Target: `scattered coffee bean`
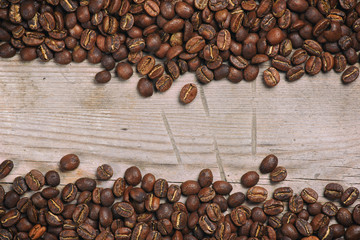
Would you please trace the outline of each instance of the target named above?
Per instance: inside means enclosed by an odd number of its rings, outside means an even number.
[[[197,88],[195,84],[190,83],[185,85],[184,85],[182,89],[181,88],[180,97],[180,101],[185,104],[187,104],[191,102],[196,98],[197,92]]]
[[[79,166],[80,162],[80,160],[77,155],[73,154],[68,154],[61,158],[60,163],[60,170],[65,171],[70,171],[74,170]]]

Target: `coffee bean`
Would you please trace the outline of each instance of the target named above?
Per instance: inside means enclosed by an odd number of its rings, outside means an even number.
[[[265,200],[263,207],[264,211],[267,215],[271,215],[271,216],[280,214],[284,209],[283,203],[282,202],[278,200],[271,199],[266,201]]]
[[[297,65],[299,65],[303,63],[308,59],[308,55],[306,51],[303,49],[299,49],[295,51],[292,56],[291,59],[292,64],[296,66]]]
[[[94,228],[89,224],[87,223],[82,223],[82,224],[78,226],[76,230],[79,236],[86,240],[90,240],[95,238],[96,236],[96,232]]]
[[[277,167],[270,173],[270,177],[271,181],[275,182],[279,182],[285,180],[285,179],[287,176],[287,170],[283,167],[279,166]]]
[[[272,87],[276,86],[279,82],[280,80],[280,76],[278,71],[273,67],[269,67],[269,68],[265,70],[263,74],[264,80],[267,86]]]
[[[271,45],[275,45],[279,44],[286,38],[286,34],[279,28],[275,27],[276,28],[272,28],[267,34],[266,37],[268,41]]]
[[[302,47],[311,55],[317,56],[320,57],[323,51],[322,48],[319,43],[313,40],[305,40]]]
[[[345,206],[349,206],[353,204],[357,199],[359,195],[359,190],[357,188],[353,187],[348,187],[343,193],[340,199],[341,203]]]
[[[97,170],[96,174],[98,179],[103,180],[109,180],[113,175],[113,170],[111,166],[107,164],[104,164],[100,166],[97,169]]]
[[[359,68],[354,66],[350,66],[344,71],[341,77],[341,79],[345,84],[350,83],[354,81],[358,78],[359,74]]]
[[[25,179],[26,183],[31,190],[34,191],[40,190],[45,183],[45,179],[43,175],[40,171],[33,169],[35,170],[32,170],[28,173],[26,174]]]
[[[206,216],[201,216],[199,219],[199,224],[201,229],[207,234],[212,234],[214,233],[216,229],[216,225],[205,215]]]
[[[20,176],[18,177],[16,177],[13,182],[13,190],[19,195],[23,195],[28,189],[27,185],[24,178]]]
[[[4,160],[0,165],[0,179],[2,179],[6,177],[12,170],[14,166],[14,165],[12,160]]]
[[[21,215],[19,211],[15,209],[12,209],[7,212],[1,217],[0,221],[3,227],[7,228],[12,226],[18,222],[20,218]]]
[[[55,170],[52,170],[48,171],[45,175],[45,180],[46,184],[50,186],[55,187],[60,184],[60,177],[58,173],[59,172],[53,171]]]
[[[70,183],[66,185],[65,186],[61,193],[62,200],[66,203],[68,203],[74,200],[75,200],[77,193],[78,190],[74,183]]]
[[[128,63],[121,62],[117,64],[116,69],[117,76],[124,80],[128,80],[133,74],[133,70],[130,64]]]
[[[155,86],[158,91],[163,92],[167,91],[171,86],[173,82],[173,79],[168,75],[165,74],[163,75],[156,81]]]
[[[328,216],[331,217],[335,216],[337,214],[338,210],[337,206],[331,202],[327,202],[323,204],[322,208],[322,212]]]
[[[281,201],[285,201],[290,199],[293,195],[293,190],[289,187],[282,187],[275,189],[273,195],[274,198]]]
[[[81,191],[93,191],[96,187],[96,181],[93,179],[87,177],[83,177],[76,180],[75,184],[77,188]]]
[[[296,66],[294,67],[293,67],[287,71],[286,76],[289,81],[295,81],[299,79],[304,75],[305,71],[303,67],[301,66]]]
[[[289,210],[294,213],[298,213],[302,210],[304,205],[303,200],[299,195],[296,194],[291,197],[290,196],[289,203]]]
[[[147,75],[152,69],[155,65],[155,59],[151,56],[144,56],[137,65],[137,70],[140,74],[145,75]]]
[[[217,47],[220,49],[218,50],[224,51],[229,50],[231,42],[231,34],[228,30],[224,29],[220,30],[217,36]]]
[[[311,204],[316,202],[318,198],[318,195],[316,191],[311,188],[304,188],[301,192],[300,196],[301,196],[303,200],[307,203],[310,203]]]
[[[246,195],[248,199],[252,202],[257,203],[265,201],[267,197],[268,193],[266,189],[262,187],[258,186],[253,186],[255,187],[252,187],[248,190]]]
[[[338,72],[343,72],[345,70],[346,66],[346,59],[344,55],[342,54],[336,54],[334,57],[334,71],[340,73]]]
[[[212,71],[205,66],[200,66],[196,71],[196,76],[198,80],[202,83],[206,84],[210,82],[214,79],[214,75]]]
[[[227,183],[229,182],[218,180],[220,181],[215,181],[212,186],[216,193],[221,195],[225,195],[229,194],[232,190],[233,189],[231,185],[231,184]]]
[[[313,230],[311,224],[305,220],[300,218],[298,218],[295,223],[296,228],[300,234],[307,237],[312,235],[313,234]]]
[[[63,171],[70,171],[74,170],[79,166],[80,162],[80,161],[77,155],[73,154],[68,154],[61,158],[60,163],[60,169]]]
[[[98,72],[95,76],[95,81],[98,83],[106,83],[110,81],[111,79],[111,75],[109,71],[105,70],[104,70],[100,72]]]
[[[309,56],[311,57],[306,61],[305,68],[305,70],[308,74],[312,76],[317,74],[321,71],[322,65],[322,61],[320,57],[313,56]]]
[[[189,83],[185,85],[184,85],[180,92],[180,101],[185,104],[187,104],[191,102],[196,98],[197,92],[197,88],[195,84]]]
[[[324,196],[329,199],[332,200],[336,199],[340,199],[344,191],[343,187],[339,184],[335,183],[330,183],[325,186]]]
[[[254,186],[258,183],[259,179],[259,175],[254,171],[249,171],[242,176],[240,181],[243,186],[247,188],[253,187]]]
[[[204,48],[206,43],[205,42],[204,38],[200,36],[196,36],[190,39],[186,42],[185,48],[188,53],[196,53],[200,51]]]

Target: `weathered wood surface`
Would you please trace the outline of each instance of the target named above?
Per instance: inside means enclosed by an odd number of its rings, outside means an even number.
[[[121,175],[129,165],[137,165],[145,172],[152,171],[157,175],[177,183],[185,179],[195,179],[201,168],[211,168],[216,178],[238,183],[242,174],[249,170],[256,170],[263,157],[270,153],[277,154],[281,164],[288,169],[288,177],[285,183],[270,188],[290,184],[297,190],[309,185],[320,191],[328,181],[341,181],[346,186],[360,186],[360,80],[344,86],[339,79],[340,75],[333,73],[309,77],[290,83],[282,79],[278,86],[271,89],[264,86],[260,76],[256,81],[233,84],[225,80],[212,82],[203,86],[199,85],[199,94],[194,102],[185,106],[178,103],[179,91],[185,83],[196,82],[194,74],[187,74],[176,81],[168,92],[145,99],[139,96],[136,90],[138,75],[127,81],[122,81],[115,77],[106,86],[93,83],[94,74],[100,70],[100,66],[83,63],[60,66],[52,62],[44,64],[38,61],[27,63],[20,62],[18,56],[8,60],[0,59],[0,159],[14,159],[16,168],[2,182],[10,182],[18,175],[23,175],[31,169],[37,168],[45,172],[49,169],[57,169],[59,158],[70,152],[80,155],[81,167],[73,173],[64,173],[63,183],[71,181],[82,174],[93,176],[97,166],[103,163],[111,163],[115,169],[114,178]],[[261,175],[260,184],[269,185],[268,175]],[[238,184],[235,189],[243,189]]]

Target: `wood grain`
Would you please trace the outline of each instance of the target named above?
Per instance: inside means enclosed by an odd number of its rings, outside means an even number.
[[[180,104],[178,98],[181,87],[188,82],[197,83],[194,74],[188,74],[175,81],[171,89],[164,93],[157,93],[149,99],[140,98],[136,90],[138,74],[127,81],[119,80],[116,76],[106,85],[95,84],[93,79],[100,66],[85,63],[60,66],[52,62],[46,64],[36,61],[28,63],[20,62],[18,57],[0,60],[0,159],[14,159],[15,169],[2,183],[10,182],[18,175],[23,175],[31,169],[38,168],[44,172],[50,169],[57,169],[59,158],[70,152],[78,154],[81,160],[81,167],[73,173],[63,173],[63,182],[72,181],[80,175],[94,176],[95,168],[104,162],[113,164],[115,171],[114,179],[122,175],[127,167],[138,164],[144,173],[150,171],[173,182],[180,182],[186,179],[196,179],[201,168],[212,168],[216,179],[225,179],[237,184],[235,189],[244,190],[238,183],[242,174],[249,170],[256,170],[263,157],[270,153],[277,154],[281,164],[288,169],[288,178],[283,184],[271,185],[267,175],[261,175],[260,184],[273,188],[290,184],[297,190],[310,185],[320,192],[328,181],[342,182],[346,186],[360,186],[360,79],[346,86],[341,83],[339,74],[331,73],[305,78],[289,84],[283,74],[280,84],[274,88],[265,87],[260,76],[253,82],[231,83],[225,80],[214,81],[207,85],[198,85],[200,91],[195,101],[188,105]]]

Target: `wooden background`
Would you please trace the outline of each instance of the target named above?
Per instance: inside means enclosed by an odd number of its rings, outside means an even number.
[[[242,174],[249,170],[257,170],[261,161],[267,154],[272,153],[278,156],[280,164],[288,169],[288,180],[278,185],[270,185],[269,175],[261,175],[260,184],[271,188],[288,185],[299,191],[305,186],[310,186],[320,192],[329,181],[341,182],[346,186],[360,186],[360,79],[348,85],[342,85],[340,75],[333,72],[304,78],[292,83],[286,82],[283,74],[279,85],[274,88],[266,88],[262,81],[262,74],[253,82],[230,83],[226,80],[214,81],[207,85],[199,85],[198,97],[190,105],[181,105],[178,100],[181,87],[188,82],[196,82],[194,74],[188,74],[175,81],[171,89],[164,93],[157,93],[147,100],[139,96],[136,90],[138,75],[125,82],[115,77],[106,85],[95,84],[93,79],[100,66],[85,63],[60,66],[52,62],[44,64],[39,61],[24,63],[17,56],[11,59],[0,59],[0,160],[11,159],[15,162],[14,170],[2,183],[10,182],[18,175],[23,175],[35,167],[45,172],[50,169],[58,169],[59,160],[64,154],[75,153],[81,158],[81,166],[75,172],[63,174],[62,183],[67,183],[82,175],[94,177],[97,166],[104,163],[112,164],[115,170],[114,179],[122,175],[127,167],[137,164],[143,172],[154,172],[157,177],[162,177],[174,182],[197,178],[199,171],[203,168],[212,168],[216,180],[225,179],[236,184],[235,190],[244,190],[238,183]],[[261,72],[265,69],[266,65],[261,68]]]

